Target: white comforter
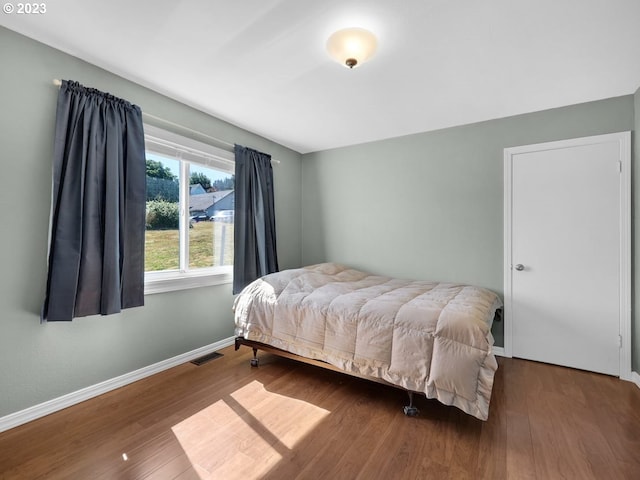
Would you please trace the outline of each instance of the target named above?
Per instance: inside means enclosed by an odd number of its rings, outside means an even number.
[[[336,264],[326,263],[267,275],[247,286],[237,297],[234,305],[237,336],[267,344],[303,356],[327,362],[345,371],[378,378],[413,391],[419,391],[448,405],[453,405],[482,420],[487,420],[493,380],[498,365],[492,352],[493,339],[490,330],[495,311],[502,305],[496,293],[478,287],[455,284],[405,280],[373,275]]]

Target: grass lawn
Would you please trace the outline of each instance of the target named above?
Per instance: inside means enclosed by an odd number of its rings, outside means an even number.
[[[189,268],[197,268],[224,265],[233,265],[233,224],[205,221],[195,223],[189,230]],[[147,230],[145,237],[145,271],[157,271],[175,269],[179,269],[179,230]],[[224,246],[222,242],[224,237]]]

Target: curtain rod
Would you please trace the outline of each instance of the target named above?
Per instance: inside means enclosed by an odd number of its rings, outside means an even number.
[[[209,135],[199,131],[190,128],[153,115],[147,113],[143,111],[142,114],[143,116],[181,129],[201,136],[212,140],[216,142],[232,148],[234,148],[234,144]],[[62,81],[59,79],[53,79],[53,85],[59,87],[62,85]],[[271,162],[273,163],[280,164],[280,160],[272,159]]]

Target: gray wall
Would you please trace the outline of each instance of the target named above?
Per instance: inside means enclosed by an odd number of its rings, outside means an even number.
[[[181,104],[70,56],[0,27],[0,157],[3,165],[0,180],[0,263],[2,270],[0,277],[0,417],[223,339],[233,335],[231,284],[148,296],[145,306],[111,316],[81,318],[69,323],[39,324],[39,315],[46,279],[48,222],[51,199],[51,163],[57,91],[51,79],[71,79],[127,99],[141,107],[143,111],[230,142],[236,142],[268,153],[282,162],[274,166],[279,256],[283,268],[301,266],[301,156],[297,153]]]
[[[634,98],[630,95],[611,99],[343,148],[303,155],[302,181],[303,185],[303,263],[310,264],[326,261],[335,261],[374,272],[409,278],[464,282],[484,286],[503,295],[503,148],[514,146],[634,129]],[[503,345],[502,323],[496,323],[493,330],[497,345]],[[636,353],[640,348],[640,342],[636,342]]]
[[[632,196],[633,200],[632,215],[633,222],[632,225],[633,238],[632,243],[632,253],[633,257],[632,270],[633,280],[632,303],[632,313],[633,317],[632,330],[633,345],[632,356],[632,370],[636,372],[640,373],[640,297],[635,286],[640,285],[640,219],[640,197],[640,146],[638,146],[638,136],[640,132],[640,88],[635,92],[634,99],[634,130],[632,134],[633,167],[632,170]]]

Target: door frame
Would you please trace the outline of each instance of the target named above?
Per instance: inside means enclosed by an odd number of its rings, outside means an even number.
[[[619,147],[620,183],[619,193],[620,217],[619,221],[620,231],[620,275],[619,279],[620,305],[619,331],[621,340],[620,353],[620,379],[632,380],[631,359],[631,131],[622,132],[563,140],[515,147],[504,148],[504,311],[504,355],[512,358],[513,339],[512,316],[512,282],[513,278],[512,251],[512,203],[513,199],[512,180],[513,157],[519,154],[613,142],[617,142]]]

